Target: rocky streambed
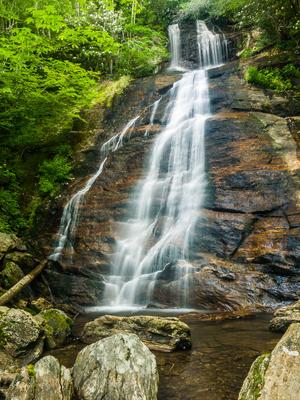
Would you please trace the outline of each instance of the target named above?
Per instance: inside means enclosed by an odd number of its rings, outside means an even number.
[[[272,315],[260,314],[250,318],[220,321],[201,321],[193,315],[183,318],[190,325],[192,337],[192,348],[184,351],[168,352],[152,351],[156,358],[160,380],[158,391],[158,400],[237,400],[240,389],[253,361],[263,353],[269,352],[273,349],[280,338],[281,334],[269,332],[268,325]],[[58,349],[48,353],[54,356],[65,366],[69,368],[73,366],[78,353],[85,344],[76,342],[62,349]],[[95,314],[77,319],[74,326],[74,335],[78,337],[82,332],[87,321],[96,318]]]

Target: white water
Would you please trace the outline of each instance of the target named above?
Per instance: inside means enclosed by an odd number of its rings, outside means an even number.
[[[169,26],[168,30],[172,57],[170,65],[169,70],[176,71],[185,71],[185,70],[182,66],[181,44],[181,40],[180,29],[178,24],[174,24]]]
[[[214,67],[219,65],[223,63],[228,57],[228,53],[227,40],[223,34],[216,34],[210,31],[204,21],[197,21],[197,41],[199,53],[199,63],[200,67],[205,68]]]
[[[91,188],[97,179],[102,173],[107,159],[107,155],[111,152],[115,152],[123,145],[123,141],[126,135],[129,135],[139,117],[138,115],[137,117],[131,120],[122,131],[103,144],[100,151],[101,161],[98,169],[95,173],[86,183],[83,188],[73,195],[64,208],[60,223],[58,234],[58,242],[56,247],[53,252],[49,257],[49,260],[58,261],[64,252],[67,252],[70,262],[72,259],[72,255],[74,251],[73,246],[73,242],[79,220],[79,213],[80,205],[83,203],[85,196]]]
[[[201,69],[185,73],[180,81],[175,83],[171,91],[169,104],[166,108],[167,124],[155,141],[146,176],[137,189],[138,196],[133,200],[135,212],[134,218],[123,224],[121,238],[117,244],[113,265],[112,275],[108,277],[104,297],[104,305],[117,308],[131,308],[145,306],[154,302],[153,295],[157,278],[169,263],[177,263],[179,267],[177,275],[183,282],[183,295],[178,295],[178,306],[188,306],[188,274],[193,267],[189,264],[189,255],[193,241],[195,225],[200,215],[206,187],[204,142],[205,134],[205,123],[210,114],[207,68],[221,64],[224,58],[224,45],[220,35],[216,35],[209,31],[203,22],[198,22],[197,27],[200,65]],[[175,37],[171,43],[173,54],[171,66],[176,67],[180,66],[180,34],[178,25],[172,25],[169,30]],[[158,110],[154,107],[153,113]]]

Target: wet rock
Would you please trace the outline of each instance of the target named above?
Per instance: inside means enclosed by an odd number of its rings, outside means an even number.
[[[24,362],[31,362],[40,356],[43,350],[43,346],[42,329],[40,325],[33,316],[24,310],[12,309],[1,307],[0,310],[0,336],[1,334],[0,348],[13,357],[19,359]]]
[[[53,308],[52,302],[51,304],[47,299],[40,297],[32,301],[31,302],[31,306],[35,311],[39,312]]]
[[[191,348],[191,335],[190,328],[184,323],[177,318],[165,318],[153,316],[120,317],[107,315],[99,318],[87,323],[84,328],[81,339],[86,343],[92,343],[98,340],[121,332],[132,333],[136,334],[150,349],[160,351],[168,352],[176,350],[185,350]]]
[[[25,273],[29,273],[38,263],[38,262],[34,257],[34,256],[29,253],[25,252],[23,252],[17,251],[19,252],[8,253],[5,257],[5,262],[6,264],[9,260],[10,261],[18,265]]]
[[[265,379],[265,374],[270,362],[270,355],[266,354],[261,356],[256,359],[252,365],[247,377],[244,382],[241,390],[239,396],[238,400],[256,400],[260,398],[261,392],[264,385]]]
[[[24,277],[24,274],[22,270],[17,264],[12,261],[9,261],[5,263],[5,267],[4,268],[0,273],[0,282],[1,286],[5,289],[8,289],[15,285],[18,282]]]
[[[156,400],[158,387],[158,375],[155,357],[136,335],[130,334],[120,333],[92,344],[83,349],[78,355],[73,370],[74,387],[75,387],[78,397],[83,400],[113,399],[132,400]]]
[[[300,391],[300,324],[292,324],[272,352],[270,356],[262,356],[257,359],[251,369],[240,393],[239,400],[298,400]]]
[[[59,347],[64,343],[67,338],[71,333],[73,322],[63,311],[56,309],[48,309],[39,313],[35,318],[43,328],[45,335],[45,344],[49,350]]]
[[[270,323],[270,330],[276,332],[285,332],[292,323],[300,323],[300,301],[288,306],[280,308],[279,309],[275,311],[274,316]]]
[[[0,259],[2,258],[4,254],[13,249],[17,246],[18,242],[19,242],[16,236],[12,234],[8,234],[0,232]]]
[[[73,388],[71,372],[63,366],[52,356],[48,356],[43,358],[34,365],[29,365],[23,368],[13,381],[9,388],[7,396],[7,400],[44,400],[48,399],[55,400],[71,400],[73,392]]]

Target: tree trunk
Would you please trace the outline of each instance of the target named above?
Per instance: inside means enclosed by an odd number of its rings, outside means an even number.
[[[0,306],[2,306],[11,300],[21,291],[31,283],[43,270],[47,264],[47,260],[46,260],[41,263],[28,274],[25,276],[16,284],[0,297]]]

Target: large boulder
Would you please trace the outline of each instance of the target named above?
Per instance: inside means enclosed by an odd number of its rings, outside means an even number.
[[[34,365],[30,365],[23,367],[19,374],[15,378],[9,388],[7,396],[7,400],[71,400],[73,392],[73,387],[71,374],[69,370],[59,364],[59,363],[53,356],[48,356],[43,358]]]
[[[102,399],[125,400],[156,400],[158,387],[158,375],[155,357],[136,335],[120,333],[92,344],[83,349],[78,355],[73,370],[74,386],[78,396],[82,400],[98,400]]]
[[[1,287],[5,288],[3,289],[8,289],[15,285],[18,282],[24,277],[24,274],[22,270],[17,264],[12,261],[8,261],[7,263],[6,261],[4,268],[0,273],[0,281]]]
[[[282,307],[275,311],[274,316],[270,323],[270,330],[276,332],[285,332],[289,326],[293,323],[300,323],[300,301],[288,306]]]
[[[5,307],[0,307],[0,350],[4,351],[14,358],[21,358],[24,362],[28,363],[36,359],[41,355],[43,348],[43,331],[38,321],[29,313],[23,310],[16,309],[12,309]]]
[[[262,356],[257,359],[252,366],[239,395],[239,400],[299,400],[300,386],[300,324],[292,324],[270,355]]]
[[[43,328],[45,335],[45,344],[49,350],[59,347],[64,343],[67,338],[71,333],[73,323],[72,319],[67,316],[63,311],[56,309],[46,309],[38,314],[35,318],[40,323]]]
[[[153,350],[170,352],[176,350],[185,350],[191,348],[191,334],[189,326],[177,318],[165,318],[153,316],[144,316],[122,317],[107,315],[85,324],[81,339],[85,343],[93,343],[101,339],[123,332],[136,334],[149,348]]]
[[[5,253],[15,248],[18,244],[18,240],[16,236],[12,234],[8,234],[6,233],[0,232],[0,259],[2,258]]]

